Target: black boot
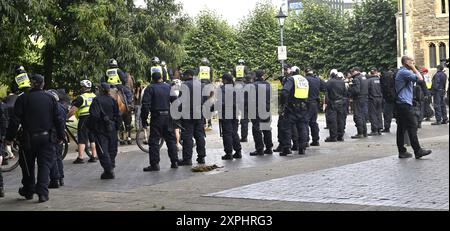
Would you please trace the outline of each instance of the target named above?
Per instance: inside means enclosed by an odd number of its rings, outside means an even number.
[[[0,186],[0,198],[5,197],[4,190],[3,186]]]
[[[280,154],[280,156],[288,156],[286,155],[292,154],[292,153],[291,149],[287,148],[288,149],[283,149],[283,150]]]
[[[251,152],[250,155],[251,156],[260,156],[264,155],[264,152],[262,151],[253,151],[255,152]]]
[[[233,155],[231,154],[227,154],[223,156],[220,158],[223,160],[232,160],[233,159]]]
[[[320,146],[320,143],[318,141],[314,141],[309,145],[312,146]]]
[[[268,154],[269,155],[273,154],[273,152],[272,148],[267,148],[264,152],[264,154]]]
[[[274,152],[282,152],[282,149],[279,145],[277,148],[272,151]]]
[[[114,179],[115,177],[114,173],[111,171],[106,171],[101,174],[101,179],[103,180],[110,179]]]
[[[353,139],[360,139],[366,137],[362,134],[358,134],[350,137]]]
[[[62,178],[59,179],[59,184],[60,186],[64,186],[64,179]]]
[[[160,171],[160,167],[159,164],[153,164],[143,169],[144,172],[156,171]]]
[[[241,159],[242,158],[242,154],[241,151],[239,151],[235,152],[235,153],[232,157],[236,159]]]
[[[50,180],[50,182],[48,186],[49,189],[54,189],[59,188],[60,185],[59,184],[58,180]]]
[[[305,148],[299,148],[298,153],[300,155],[305,155]]]

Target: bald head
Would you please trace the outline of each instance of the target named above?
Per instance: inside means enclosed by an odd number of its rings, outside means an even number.
[[[414,61],[414,60],[411,56],[405,55],[406,56],[402,56],[401,61],[401,62],[403,66],[407,66],[408,61]]]

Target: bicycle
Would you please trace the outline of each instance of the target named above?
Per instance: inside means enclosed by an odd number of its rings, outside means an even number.
[[[77,137],[70,131],[73,130],[77,131],[77,127],[73,125],[69,124],[75,121],[71,120],[66,120],[65,138],[63,142],[63,148],[62,159],[64,159],[68,152],[68,148],[70,144],[70,139],[72,139],[78,147],[78,143],[79,145]],[[85,151],[86,155],[90,158],[92,158],[93,157],[91,151],[90,153],[90,148],[86,144]]]

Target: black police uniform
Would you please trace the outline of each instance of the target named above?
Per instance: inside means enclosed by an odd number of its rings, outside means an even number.
[[[308,117],[309,119],[308,124],[311,131],[312,145],[318,145],[320,138],[319,134],[320,130],[317,121],[319,105],[320,105],[320,91],[325,91],[326,86],[324,82],[318,77],[312,74],[308,74],[304,77],[308,80],[309,85],[308,106]],[[308,134],[307,138],[309,143],[309,129],[307,129]]]
[[[96,144],[96,149],[100,163],[104,170],[101,179],[110,179],[114,178],[115,159],[118,151],[118,143],[117,130],[119,126],[120,117],[119,116],[119,108],[115,99],[108,95],[101,94],[94,98],[89,110],[89,121],[88,123],[89,127],[93,133],[94,140]]]
[[[149,159],[150,167],[143,170],[146,171],[159,171],[160,153],[160,148],[159,144],[161,137],[165,140],[168,150],[169,157],[172,164],[171,168],[176,168],[178,160],[175,134],[170,115],[170,102],[176,99],[170,95],[171,91],[171,88],[169,84],[162,82],[157,82],[151,84],[146,88],[142,99],[141,120],[144,126],[147,127],[148,114],[151,114],[149,144]]]
[[[234,92],[234,86],[231,84],[225,84],[220,87],[221,95],[220,93],[222,106],[219,108],[220,124],[222,128],[222,135],[223,143],[225,154],[221,159],[227,160],[235,158],[242,158],[241,150],[242,150],[239,138],[238,131],[239,124],[238,123],[238,116],[236,104],[236,92]],[[225,91],[233,91],[233,96],[231,101],[227,99]],[[231,110],[231,118],[226,117],[228,116]],[[236,151],[234,155],[232,154],[233,150]]]
[[[185,108],[187,107],[186,103],[182,104],[183,109],[189,110],[189,114],[188,118],[181,118],[182,127],[181,138],[183,141],[183,152],[182,150],[183,159],[179,161],[179,165],[192,165],[193,142],[192,138],[194,138],[196,142],[197,161],[200,165],[205,163],[206,152],[205,145],[206,145],[205,140],[204,121],[202,118],[202,105],[194,105],[194,91],[201,91],[201,82],[197,80],[191,78],[183,82],[182,88],[187,87],[190,92],[189,101],[190,99],[190,108]],[[202,95],[198,92],[195,92],[195,95]]]
[[[395,101],[396,96],[395,89],[394,85],[395,85],[394,77],[395,75],[393,71],[386,71],[382,76],[380,80],[383,98],[383,110],[384,128],[383,132],[390,132],[390,129],[394,111]]]
[[[62,160],[63,148],[63,144],[59,143],[55,145],[56,160],[52,167],[50,171],[50,179],[51,183],[54,182],[59,183],[59,185],[63,186],[64,170],[63,162]],[[62,103],[58,102],[58,106],[59,116],[61,116],[60,120],[64,120],[65,122],[67,115],[67,109]],[[64,130],[65,128],[65,123],[64,125]]]
[[[447,79],[447,77],[444,71],[439,70],[434,76],[432,79],[432,90],[434,106],[435,113],[436,123],[446,123],[448,122],[448,118],[446,108],[444,97],[445,97],[445,90]]]
[[[202,96],[202,101],[205,102],[214,96],[214,90],[213,85],[211,85],[213,82],[213,74],[214,72],[212,68],[210,67],[209,79],[200,79],[200,81],[202,84],[202,93],[204,89],[204,88],[208,86],[209,95],[207,96]],[[208,126],[212,127],[212,123],[211,118],[204,118],[204,121],[205,125],[207,121]],[[200,67],[198,67],[196,71],[197,75],[198,75],[200,71]]]
[[[382,102],[383,104],[383,98],[380,81],[380,77],[375,75],[371,76],[369,76],[368,83],[368,88],[369,96],[368,94],[369,104],[369,120],[371,124],[371,135],[381,135],[381,130],[383,129],[382,114],[383,107]]]
[[[26,199],[31,199],[33,194],[37,193],[41,202],[48,200],[48,189],[50,170],[56,159],[55,152],[55,145],[59,139],[61,142],[64,138],[64,129],[65,119],[59,113],[57,101],[51,95],[40,89],[32,89],[27,93],[20,95],[15,104],[14,109],[15,117],[19,119],[10,119],[7,136],[7,140],[12,141],[16,135],[20,123],[23,127],[23,131],[19,138],[22,149],[20,153],[19,161],[22,171],[22,183],[24,187],[19,190],[19,194],[26,197]],[[38,169],[37,183],[35,185],[35,163],[37,157]]]
[[[354,76],[352,85],[350,89],[353,99],[353,106],[354,114],[353,118],[357,129],[357,136],[351,138],[363,137],[367,137],[367,127],[366,123],[367,119],[366,116],[368,109],[368,81],[366,77],[361,74],[357,74],[359,75]]]
[[[343,141],[343,137],[345,133],[346,120],[347,114],[347,109],[348,93],[347,89],[345,85],[345,81],[340,79],[332,78],[326,83],[327,95],[328,96],[326,116],[329,132],[330,136],[325,140],[326,142]]]
[[[308,130],[308,106],[307,99],[298,99],[294,97],[295,89],[293,76],[288,77],[282,90],[282,105],[286,104],[286,110],[285,115],[288,122],[283,125],[284,127],[283,137],[280,144],[283,148],[283,152],[279,155],[285,155],[290,154],[291,141],[292,137],[292,127],[296,127],[298,132],[299,137],[298,142],[299,147],[298,148],[299,154],[304,154],[305,148],[307,147],[308,141],[307,137],[308,135],[307,128]]]
[[[265,129],[261,130],[261,123],[266,123],[270,124],[271,120],[271,115],[267,118],[261,118],[261,114],[260,116],[259,113],[260,108],[263,108],[270,113],[271,109],[271,102],[270,104],[271,96],[271,86],[268,82],[261,79],[256,79],[255,83],[254,83],[256,95],[255,101],[251,103],[256,105],[256,118],[251,120],[252,124],[252,132],[255,144],[256,152],[249,154],[252,155],[258,155],[271,154],[273,153],[272,149],[273,147],[272,138],[272,134],[271,130]],[[259,99],[264,95],[259,91],[265,91],[265,99]],[[259,104],[260,102],[264,102],[263,106]]]

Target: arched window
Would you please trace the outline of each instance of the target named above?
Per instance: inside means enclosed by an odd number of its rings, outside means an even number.
[[[429,60],[430,68],[435,68],[437,64],[436,61],[436,45],[434,43],[430,43],[429,46]]]
[[[439,45],[439,59],[440,63],[445,62],[446,56],[447,58],[446,51],[446,44],[443,42],[442,41]]]
[[[447,13],[446,2],[448,0],[441,0],[441,12],[442,14],[446,14]]]

